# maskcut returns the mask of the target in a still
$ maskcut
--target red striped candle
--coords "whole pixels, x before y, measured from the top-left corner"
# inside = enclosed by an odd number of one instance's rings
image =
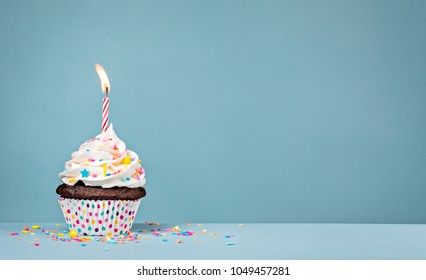
[[[97,64],[95,66],[96,71],[100,78],[102,90],[106,95],[107,96],[103,98],[102,117],[102,131],[104,132],[106,131],[108,127],[109,107],[109,100],[108,93],[109,95],[110,85],[109,80],[105,70],[104,69],[101,65]]]
[[[102,131],[105,132],[107,130],[108,126],[109,107],[109,99],[110,98],[106,97],[104,98],[103,99],[102,119]]]

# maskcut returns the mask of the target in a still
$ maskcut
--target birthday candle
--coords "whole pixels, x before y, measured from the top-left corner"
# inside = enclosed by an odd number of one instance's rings
[[[104,132],[106,131],[108,127],[109,115],[109,97],[108,97],[110,89],[110,85],[108,77],[105,70],[104,69],[101,65],[97,64],[95,66],[96,71],[99,76],[101,83],[101,87],[103,92],[106,96],[103,98],[102,117],[102,131]]]

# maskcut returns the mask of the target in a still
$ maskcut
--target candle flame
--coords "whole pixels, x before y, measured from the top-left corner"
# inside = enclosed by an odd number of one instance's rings
[[[95,68],[98,75],[100,79],[101,83],[102,92],[106,94],[108,97],[108,94],[110,90],[110,85],[108,77],[105,70],[104,69],[100,64],[95,64]]]

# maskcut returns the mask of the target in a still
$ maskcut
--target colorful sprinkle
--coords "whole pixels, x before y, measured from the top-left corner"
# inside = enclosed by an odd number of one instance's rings
[[[124,157],[122,161],[122,164],[126,164],[127,165],[131,163],[131,158],[129,157]]]
[[[83,178],[87,178],[89,174],[89,171],[85,169],[81,171],[80,172]]]
[[[77,231],[75,230],[71,230],[69,233],[70,238],[76,238],[78,235]]]

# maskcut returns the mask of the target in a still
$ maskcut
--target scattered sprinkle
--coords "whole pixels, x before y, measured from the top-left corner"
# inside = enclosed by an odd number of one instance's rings
[[[69,233],[69,237],[74,238],[75,238],[79,235],[78,234],[76,230],[71,230]]]
[[[187,228],[180,228],[179,225],[169,228],[160,228],[160,223],[156,222],[145,222],[150,228],[140,230],[119,235],[114,235],[110,232],[105,236],[80,236],[76,230],[60,230],[63,232],[58,232],[54,229],[46,229],[39,225],[23,226],[23,230],[21,232],[9,232],[8,236],[16,236],[23,234],[22,238],[16,238],[20,241],[26,238],[25,235],[37,235],[33,240],[25,240],[30,244],[34,246],[39,247],[41,244],[40,240],[50,239],[51,241],[68,243],[73,242],[79,242],[81,247],[86,247],[89,242],[112,244],[111,246],[117,246],[131,242],[140,243],[144,240],[147,241],[153,238],[160,237],[159,241],[163,243],[177,242],[175,244],[183,244],[186,238],[193,238],[198,235],[196,232],[189,230],[192,224],[188,223],[184,224]],[[212,237],[220,236],[216,233],[211,233],[207,235],[207,228],[200,231],[200,235],[206,235]],[[225,235],[220,235],[228,241],[236,236],[233,234],[227,234]],[[200,236],[194,240],[194,244],[201,244],[200,239],[205,238]],[[225,242],[226,246],[234,246],[235,242]],[[109,251],[109,247],[104,247],[105,251]],[[40,235],[44,236],[46,238],[39,239]],[[60,227],[62,224],[56,224],[56,227]],[[197,224],[197,226],[202,226],[202,224]],[[36,230],[40,228],[40,232]]]

